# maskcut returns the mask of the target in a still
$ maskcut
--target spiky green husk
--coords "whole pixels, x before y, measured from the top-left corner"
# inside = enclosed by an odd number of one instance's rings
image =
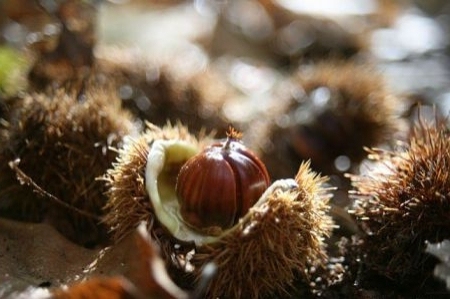
[[[1,138],[0,159],[1,163],[0,188],[1,216],[28,221],[45,221],[51,223],[63,234],[72,240],[83,245],[93,245],[106,237],[104,226],[98,224],[106,198],[104,194],[105,188],[96,178],[104,174],[106,170],[116,157],[116,153],[110,150],[109,146],[118,147],[123,137],[131,132],[133,127],[129,114],[123,111],[120,106],[120,101],[111,90],[107,89],[87,87],[82,99],[78,99],[76,94],[60,90],[52,94],[33,94],[17,100],[10,109],[5,126],[2,130]],[[13,171],[8,164],[17,159],[21,159],[17,165],[20,170],[42,189],[70,206],[89,213],[92,217],[82,215],[77,211],[63,206],[48,196],[36,196],[34,187],[20,184],[16,177],[18,173]]]
[[[324,238],[329,236],[334,225],[328,213],[328,201],[330,197],[327,189],[322,185],[326,179],[310,171],[309,164],[302,164],[296,178],[298,188],[288,191],[275,191],[263,205],[251,208],[249,212],[232,232],[226,235],[217,242],[200,247],[194,257],[192,262],[196,265],[197,276],[201,274],[200,269],[210,261],[218,266],[217,273],[208,289],[208,298],[258,298],[287,292],[292,286],[293,280],[300,275],[307,286],[310,282],[310,271],[312,267],[323,267],[327,256],[324,247]]]
[[[430,275],[436,261],[424,253],[426,241],[434,243],[450,237],[450,173],[449,169],[450,161],[450,135],[446,124],[440,121],[435,124],[420,122],[414,129],[409,142],[404,147],[394,151],[371,150],[369,157],[378,163],[379,167],[375,168],[366,175],[353,176],[352,181],[355,189],[352,195],[355,201],[352,210],[360,227],[365,233],[358,246],[358,251],[363,264],[367,269],[401,286],[415,290],[422,287],[424,282]]]

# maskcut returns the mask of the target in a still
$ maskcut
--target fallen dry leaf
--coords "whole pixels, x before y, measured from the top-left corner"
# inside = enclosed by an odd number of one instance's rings
[[[129,262],[131,265],[128,274],[130,279],[120,276],[114,276],[108,277],[94,276],[85,281],[77,283],[69,287],[63,287],[56,289],[53,293],[53,298],[58,299],[80,299],[84,298],[113,299],[120,299],[131,298],[135,299],[144,298],[173,299],[180,299],[189,298],[188,293],[180,289],[170,278],[167,272],[163,261],[159,254],[159,249],[147,232],[145,223],[142,223],[134,233],[134,237],[135,241],[134,246],[129,252],[133,252],[133,257]],[[100,264],[103,256],[96,261]]]

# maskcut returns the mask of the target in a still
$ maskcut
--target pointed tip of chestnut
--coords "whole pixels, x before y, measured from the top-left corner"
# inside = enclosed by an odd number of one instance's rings
[[[187,161],[180,170],[177,180],[176,190],[180,206],[180,214],[188,224],[198,229],[204,229],[215,227],[226,229],[231,227],[253,206],[269,185],[270,179],[265,166],[255,155],[240,142],[241,133],[231,128],[227,134],[228,138],[224,141],[211,145],[198,154]]]

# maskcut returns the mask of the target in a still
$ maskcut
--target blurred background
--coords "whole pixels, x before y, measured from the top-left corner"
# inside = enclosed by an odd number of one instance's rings
[[[301,160],[311,159],[313,168],[332,177],[331,183],[342,190],[342,198],[336,196],[334,200],[340,205],[346,205],[348,183],[343,174],[347,172],[358,173],[365,154],[362,147],[383,146],[407,131],[409,122],[417,118],[417,103],[421,104],[421,116],[432,118],[437,114],[447,116],[450,109],[449,35],[450,25],[450,2],[441,0],[301,0],[219,0],[167,1],[122,0],[100,1],[46,0],[2,0],[0,7],[0,104],[26,92],[66,86],[67,81],[84,76],[92,70],[103,75],[103,81],[114,77],[118,93],[126,108],[136,114],[138,122],[150,121],[158,125],[178,121],[185,123],[194,131],[215,130],[221,138],[230,124],[243,131],[245,141],[261,155],[274,179],[294,175]],[[406,128],[390,122],[392,115],[407,122]],[[374,119],[372,124],[363,124],[355,116]],[[318,67],[317,79],[304,79]],[[351,99],[342,106],[339,98],[357,97],[356,102]],[[343,67],[349,64],[363,66],[363,70]],[[379,83],[377,75],[381,75],[383,83]],[[385,130],[394,125],[396,130]]]
[[[213,65],[229,84],[247,98],[257,95],[261,100],[279,79],[295,69],[314,60],[335,57],[343,59],[371,60],[388,79],[389,86],[396,92],[412,94],[423,100],[435,101],[447,111],[449,103],[448,39],[450,3],[442,0],[396,0],[345,0],[337,2],[332,0],[308,0],[300,1],[278,0],[204,0],[184,1],[168,0],[164,1],[124,0],[99,1],[27,0],[2,0],[0,14],[0,39],[2,57],[11,57],[12,51],[28,49],[32,52],[51,52],[65,26],[73,33],[72,39],[83,38],[86,47],[95,45],[95,55],[101,55],[105,46],[118,46],[141,51],[146,56],[157,63],[169,63],[171,67],[179,69],[179,76],[188,76],[195,72],[201,72],[209,65]],[[1,59],[0,72],[6,72],[8,59]],[[78,54],[78,63],[83,65],[83,54]],[[140,105],[143,110],[149,104],[141,101]],[[231,107],[224,112],[232,114]],[[2,73],[0,80],[6,76]]]
[[[348,174],[361,174],[377,164],[367,159],[367,148],[395,149],[410,136],[411,128],[418,118],[432,121],[439,117],[446,118],[450,111],[450,1],[440,0],[112,0],[0,0],[0,135],[18,115],[25,94],[48,93],[48,99],[55,100],[53,91],[62,88],[81,102],[89,89],[102,88],[113,91],[122,101],[123,107],[131,112],[138,132],[144,128],[146,120],[159,126],[180,121],[195,134],[214,131],[221,139],[230,125],[243,132],[244,142],[265,162],[272,179],[294,177],[301,163],[309,159],[312,169],[329,177],[334,196],[331,200],[331,213],[339,226],[329,242],[332,254],[338,251],[333,246],[341,236],[353,236],[359,229],[345,209],[353,203],[348,192],[352,187]]]

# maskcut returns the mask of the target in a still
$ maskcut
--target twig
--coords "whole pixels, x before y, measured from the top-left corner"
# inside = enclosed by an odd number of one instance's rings
[[[10,167],[16,174],[17,178],[21,184],[24,184],[33,188],[33,191],[42,197],[46,197],[52,200],[62,206],[66,208],[74,211],[79,213],[84,216],[91,218],[100,220],[100,217],[94,214],[85,211],[75,207],[67,203],[55,196],[41,188],[37,183],[33,181],[33,179],[24,173],[18,166],[20,162],[20,159],[16,159],[16,160],[8,162]]]

